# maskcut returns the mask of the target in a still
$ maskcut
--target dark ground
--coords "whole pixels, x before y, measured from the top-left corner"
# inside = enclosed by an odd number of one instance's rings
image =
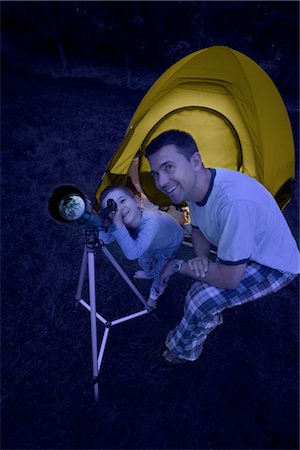
[[[2,396],[2,449],[9,449],[222,449],[298,449],[298,330],[299,322],[297,281],[275,294],[259,301],[224,312],[224,323],[209,336],[202,355],[197,362],[179,367],[168,366],[160,356],[166,334],[181,318],[184,295],[191,282],[174,278],[157,311],[158,320],[149,315],[115,327],[111,332],[101,375],[99,404],[94,405],[91,364],[89,315],[81,306],[74,308],[74,301],[83,247],[80,229],[71,229],[55,222],[48,216],[47,201],[52,191],[58,184],[75,183],[92,198],[108,161],[121,141],[131,117],[146,90],[131,90],[92,79],[57,79],[44,75],[35,75],[4,65],[2,79]],[[97,258],[97,288],[98,308],[110,319],[141,309],[139,303],[109,263],[99,254]],[[285,212],[293,231],[297,235],[297,203],[295,198]],[[294,110],[291,115],[298,149],[298,116]],[[132,275],[135,266],[123,261],[125,269]]]

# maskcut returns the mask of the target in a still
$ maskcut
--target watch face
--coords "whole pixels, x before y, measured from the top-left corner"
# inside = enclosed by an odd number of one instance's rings
[[[176,272],[180,270],[182,265],[184,261],[182,260],[178,260],[175,264],[175,270]]]

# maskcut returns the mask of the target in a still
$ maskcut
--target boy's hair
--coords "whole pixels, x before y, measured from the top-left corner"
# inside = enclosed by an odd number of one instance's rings
[[[126,187],[122,185],[112,185],[107,187],[101,192],[100,199],[100,207],[102,210],[103,206],[103,201],[105,197],[107,197],[108,194],[116,190],[120,190],[121,191],[126,195],[130,196],[131,198],[135,198],[135,196],[133,192],[129,189]]]
[[[184,131],[176,130],[170,130],[162,133],[152,140],[149,145],[146,146],[145,151],[145,156],[148,158],[159,150],[163,147],[169,145],[173,145],[177,147],[178,152],[182,154],[189,160],[194,153],[199,151],[198,150],[197,146],[192,136]]]

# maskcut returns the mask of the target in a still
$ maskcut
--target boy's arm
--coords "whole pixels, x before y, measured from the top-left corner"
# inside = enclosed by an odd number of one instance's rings
[[[112,226],[109,226],[107,230],[107,232],[104,230],[100,230],[98,236],[101,241],[105,244],[109,244],[115,240],[112,234]]]
[[[158,224],[152,220],[145,220],[142,224],[138,232],[137,236],[133,239],[125,225],[123,224],[116,229],[113,233],[114,238],[118,243],[126,258],[130,260],[134,260],[140,257],[148,250],[152,243],[154,239],[156,234],[159,232],[158,228]]]

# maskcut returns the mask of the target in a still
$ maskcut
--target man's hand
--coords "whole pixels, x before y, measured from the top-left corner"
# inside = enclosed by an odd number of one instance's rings
[[[208,272],[209,260],[206,256],[199,256],[201,257],[196,257],[187,261],[187,264],[190,270],[193,271],[196,277],[205,278],[206,273]]]
[[[175,260],[170,260],[163,268],[160,275],[160,285],[161,287],[165,287],[166,286],[168,282],[170,277],[176,272],[175,268],[175,264],[177,260],[178,259],[173,259]]]

